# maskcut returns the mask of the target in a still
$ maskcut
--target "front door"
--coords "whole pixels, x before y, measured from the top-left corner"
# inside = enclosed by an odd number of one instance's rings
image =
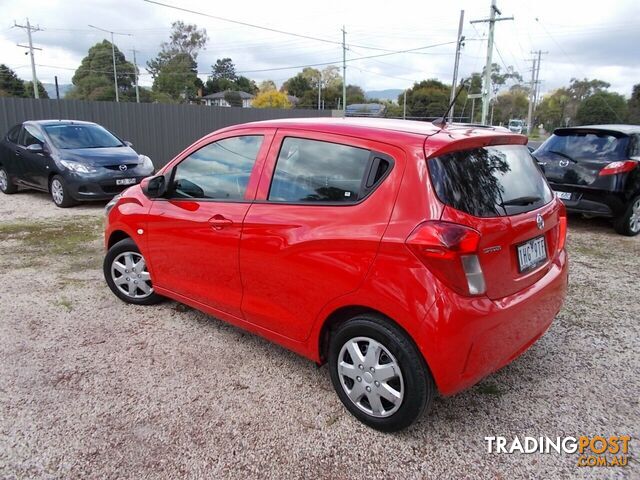
[[[44,146],[44,136],[34,126],[25,124],[20,135],[19,146],[17,152],[23,165],[23,177],[24,181],[40,189],[48,189],[49,165],[50,161],[47,155],[43,151],[37,152],[30,151],[27,147],[34,145],[39,145]]]
[[[199,144],[174,167],[167,197],[153,202],[147,227],[150,266],[155,285],[236,317],[242,317],[241,310],[242,288],[239,271],[239,244],[244,218],[254,197],[262,165],[261,159],[268,149],[271,133],[256,129],[255,131],[243,131],[241,136],[226,137]]]

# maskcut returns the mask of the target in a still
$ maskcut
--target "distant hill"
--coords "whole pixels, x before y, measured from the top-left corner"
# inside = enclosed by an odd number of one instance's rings
[[[404,91],[400,89],[387,89],[385,90],[380,90],[366,91],[365,94],[366,99],[372,99],[389,100],[397,102],[398,96]]]
[[[51,83],[43,83],[43,86],[47,92],[49,98],[54,99],[56,98],[55,84]],[[73,86],[72,84],[59,84],[59,91],[61,100],[66,94]]]

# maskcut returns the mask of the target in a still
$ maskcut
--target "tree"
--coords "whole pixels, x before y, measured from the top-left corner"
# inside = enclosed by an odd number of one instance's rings
[[[440,117],[445,114],[450,102],[450,97],[451,87],[435,79],[421,81],[418,83],[414,83],[413,87],[407,90],[407,112],[408,116],[427,118],[435,118]],[[463,92],[458,98],[456,108],[461,109],[466,99],[466,93]],[[403,101],[403,93],[397,98],[400,105]]]
[[[25,96],[29,98],[34,98],[33,89],[33,81],[24,81]],[[38,81],[38,93],[40,98],[48,99],[49,96],[46,90],[40,81]]]
[[[507,124],[510,119],[523,119],[527,116],[529,103],[528,96],[528,89],[522,87],[518,85],[514,85],[509,90],[498,95],[494,100],[493,109],[494,109],[493,118],[493,124]]]
[[[640,124],[640,84],[634,85],[631,97],[628,102],[628,119],[629,123],[636,124]]]
[[[297,73],[294,77],[290,78],[284,82],[281,88],[281,91],[297,97],[302,98],[307,92],[311,91],[311,84],[308,78],[301,73]]]
[[[276,85],[274,81],[272,80],[265,80],[261,82],[260,83],[258,87],[259,92],[261,93],[272,90],[276,90]]]
[[[217,60],[215,65],[212,65],[212,72],[205,84],[205,93],[209,94],[227,91],[241,91],[255,95],[258,91],[258,87],[254,81],[246,77],[237,75],[234,63],[230,57]]]
[[[200,29],[194,24],[186,24],[181,21],[172,22],[172,29],[169,42],[161,43],[161,49],[156,58],[147,62],[147,69],[154,77],[153,90],[155,98],[159,101],[178,101],[182,99],[187,100],[191,97],[195,96],[197,91],[204,87],[201,81],[197,76],[197,57],[199,52],[207,43],[208,37],[205,29]]]
[[[225,101],[232,107],[242,107],[243,103],[242,98],[238,91],[229,91],[225,92],[224,97]]]
[[[600,91],[588,97],[579,105],[576,116],[576,121],[577,125],[595,124],[622,123],[626,120],[627,108],[626,102],[623,96],[612,92]]]
[[[212,70],[211,79],[213,80],[226,79],[232,81],[236,81],[237,77],[234,65],[231,58],[225,58],[217,60],[215,65],[212,66]]]
[[[71,92],[67,94],[67,98],[88,100],[110,101],[115,99],[112,49],[112,45],[108,40],[103,40],[90,48],[86,56],[82,60],[72,79],[74,87]],[[124,54],[115,46],[115,55],[118,86],[118,92],[120,99],[126,101],[135,99],[135,92],[133,88],[135,69],[132,63],[127,61]]]
[[[274,90],[269,90],[259,93],[253,101],[252,103],[253,107],[258,108],[274,108],[287,109],[292,107],[291,103],[290,103],[286,94],[273,89]]]
[[[18,77],[14,71],[4,64],[0,64],[0,96],[7,97],[25,97],[25,90],[23,81]]]

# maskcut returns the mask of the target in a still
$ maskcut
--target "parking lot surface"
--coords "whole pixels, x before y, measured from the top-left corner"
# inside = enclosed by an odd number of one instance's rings
[[[637,458],[640,429],[640,304],[639,299],[640,239],[617,236],[605,221],[569,218],[570,287],[567,303],[546,335],[519,359],[463,394],[436,400],[431,412],[410,429],[398,434],[383,434],[363,426],[345,411],[332,389],[327,370],[270,343],[173,301],[150,307],[129,306],[115,298],[104,283],[101,273],[103,204],[57,209],[46,194],[24,192],[0,199],[0,478],[181,478],[519,478],[640,478]],[[574,436],[631,434],[631,462],[624,468],[578,468],[576,454],[488,454],[485,436]]]

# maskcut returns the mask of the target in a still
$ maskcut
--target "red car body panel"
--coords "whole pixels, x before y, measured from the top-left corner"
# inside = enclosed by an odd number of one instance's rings
[[[192,306],[269,339],[319,363],[323,362],[322,337],[326,321],[336,312],[347,307],[364,308],[381,312],[402,327],[419,347],[441,393],[450,395],[470,386],[518,356],[546,331],[564,301],[568,279],[567,255],[558,246],[560,202],[556,199],[539,209],[511,217],[476,218],[441,204],[430,182],[426,158],[451,151],[482,146],[526,143],[526,137],[483,128],[449,127],[445,131],[428,123],[361,119],[299,119],[261,122],[226,128],[203,138],[180,154],[159,173],[167,173],[186,156],[212,141],[238,135],[265,135],[243,202],[147,199],[138,187],[129,188],[109,214],[105,240],[107,247],[124,235],[133,237],[147,261],[156,292]],[[369,196],[354,205],[283,204],[267,201],[269,190],[282,139],[292,136],[345,144],[377,151],[394,159],[390,173]],[[407,248],[406,240],[419,223],[431,220],[444,220],[470,226],[482,234],[480,257],[488,287],[486,296],[462,296],[446,286]],[[537,214],[544,218],[548,261],[527,274],[518,274],[515,252],[518,243],[531,238]]]

